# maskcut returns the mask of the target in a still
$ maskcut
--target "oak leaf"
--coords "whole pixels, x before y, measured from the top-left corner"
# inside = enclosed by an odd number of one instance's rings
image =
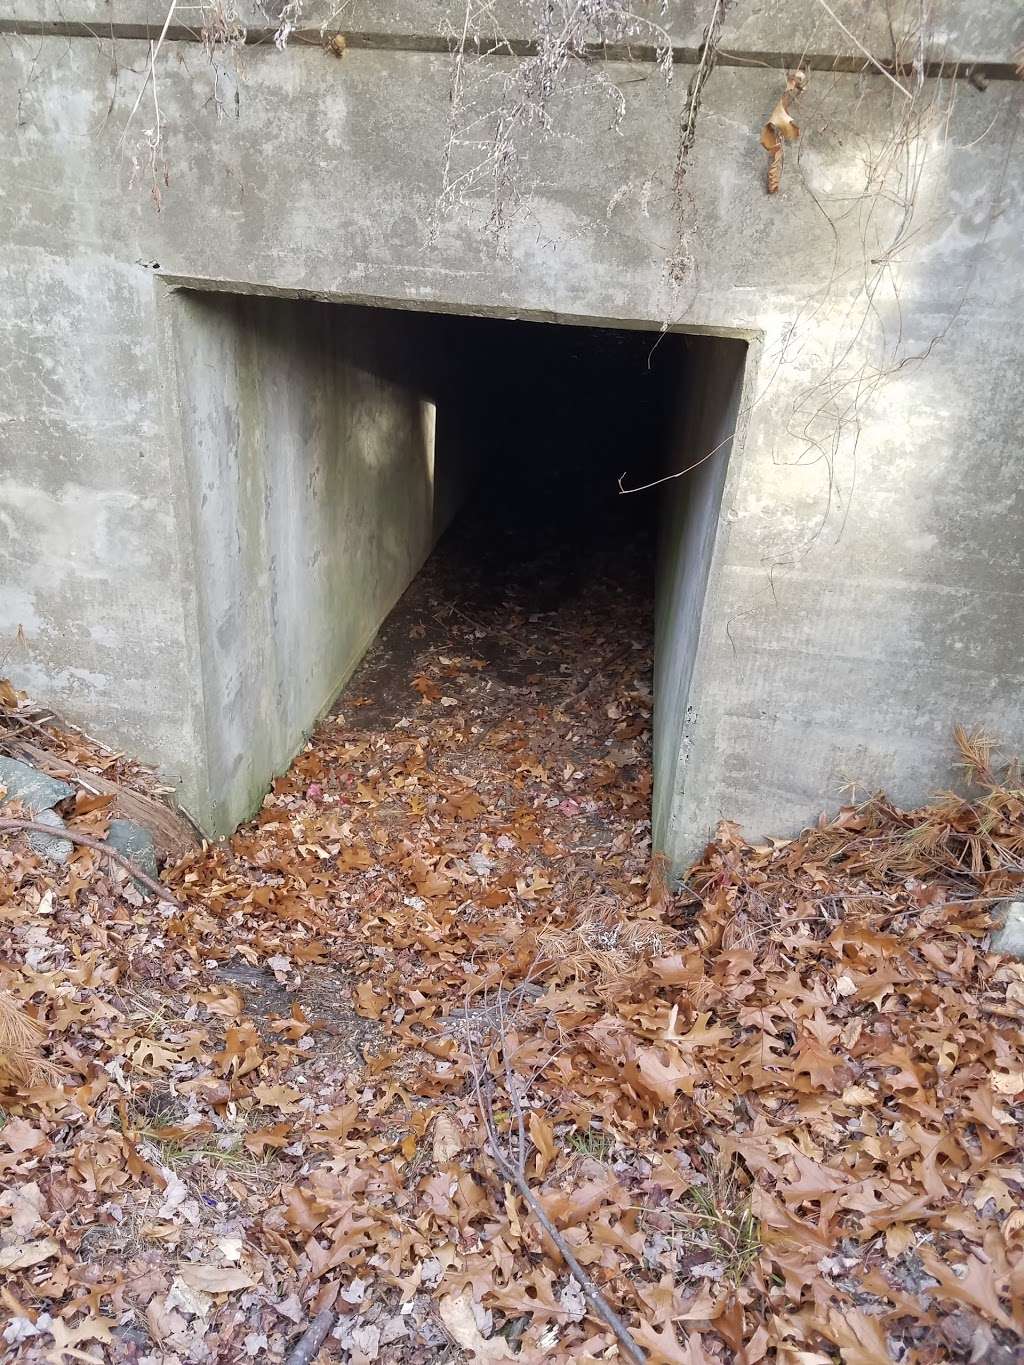
[[[76,1350],[77,1345],[82,1342],[97,1342],[108,1343],[112,1342],[110,1329],[117,1325],[115,1321],[90,1315],[72,1327],[63,1319],[55,1318],[49,1329],[54,1338],[56,1349],[54,1356],[63,1361],[65,1354],[80,1359],[91,1359],[92,1356]]]
[[[657,1048],[637,1048],[635,1060],[626,1067],[623,1074],[637,1088],[656,1097],[663,1104],[672,1105],[678,1092],[691,1095],[700,1074],[684,1057],[673,1057],[666,1062]]]
[[[462,1150],[463,1145],[455,1126],[446,1115],[442,1114],[435,1120],[432,1136],[432,1154],[435,1165],[444,1166],[451,1162]]]
[[[380,1019],[388,1003],[387,997],[378,994],[369,980],[363,980],[358,986],[355,993],[357,1004],[356,1012],[362,1017],[376,1020]]]
[[[996,1288],[994,1268],[974,1254],[969,1255],[964,1267],[962,1278],[928,1246],[922,1245],[917,1252],[929,1275],[938,1281],[939,1288],[930,1291],[938,1296],[964,1303],[980,1312],[991,1321],[1011,1331],[1015,1330],[1013,1321],[1000,1304]]]
[[[648,1358],[652,1365],[713,1365],[713,1361],[703,1347],[700,1335],[695,1333],[687,1336],[680,1342],[671,1323],[667,1323],[660,1329],[647,1322],[642,1321],[633,1334],[637,1343],[648,1352]]]
[[[881,1319],[870,1317],[852,1308],[845,1308],[842,1313],[830,1311],[821,1333],[838,1347],[844,1365],[892,1365],[894,1357],[889,1348],[884,1325]]]
[[[554,1160],[557,1153],[552,1125],[539,1113],[533,1110],[530,1115],[528,1125],[529,1136],[537,1149],[536,1173],[539,1179],[544,1175],[548,1167]]]
[[[169,1045],[156,1040],[142,1037],[135,1037],[126,1041],[123,1046],[124,1053],[136,1070],[150,1074],[155,1074],[169,1069],[181,1060],[180,1049],[173,1045]]]
[[[674,1032],[674,1011],[673,1018],[665,1037],[680,1049],[692,1049],[714,1046],[719,1043],[727,1041],[732,1038],[732,1029],[721,1025],[709,1026],[710,1012],[699,1013],[688,1031],[681,1035]]]
[[[275,1108],[284,1113],[295,1112],[299,1107],[298,1103],[303,1093],[295,1087],[286,1085],[277,1085],[261,1084],[254,1087],[252,1092],[253,1096],[263,1108]]]
[[[198,992],[194,998],[203,1004],[209,1012],[232,1021],[237,1019],[243,1014],[244,1004],[240,991],[234,987],[219,987],[206,991]]]
[[[15,1155],[39,1149],[46,1145],[47,1140],[42,1132],[20,1117],[15,1117],[7,1120],[0,1130],[0,1140]]]

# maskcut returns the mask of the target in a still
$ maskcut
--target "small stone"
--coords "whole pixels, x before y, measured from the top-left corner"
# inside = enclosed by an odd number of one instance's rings
[[[30,832],[27,836],[28,842],[33,851],[53,862],[63,865],[67,863],[73,852],[74,846],[69,840],[36,832]],[[33,813],[33,819],[38,823],[44,824],[58,830],[66,829],[64,821],[55,810],[46,809]]]
[[[0,756],[0,787],[5,788],[5,794],[0,800],[4,802],[20,800],[35,818],[41,812],[47,811],[74,795],[74,788],[65,781],[52,778],[32,766],[5,756]]]
[[[999,903],[994,909],[994,918],[998,927],[994,928],[990,940],[990,951],[1024,960],[1024,900],[1007,900]]]
[[[159,876],[156,853],[153,839],[149,831],[131,820],[115,819],[110,821],[105,842],[127,859],[142,872],[155,880]],[[135,881],[140,890],[145,890],[144,884]]]

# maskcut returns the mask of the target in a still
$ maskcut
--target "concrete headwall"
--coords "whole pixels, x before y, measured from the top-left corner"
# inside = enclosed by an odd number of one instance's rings
[[[315,30],[280,53],[270,41],[211,59],[181,10],[151,65],[168,6],[155,0],[14,0],[0,18],[0,160],[0,322],[7,352],[0,373],[0,629],[8,672],[78,722],[156,762],[194,794],[210,773],[203,659],[211,647],[184,473],[192,459],[177,406],[180,376],[166,341],[167,280],[339,301],[680,329],[752,340],[744,401],[745,439],[727,469],[690,685],[685,783],[665,838],[680,862],[724,816],[757,833],[791,830],[839,799],[848,782],[915,802],[953,780],[949,735],[953,721],[977,722],[1024,748],[1020,633],[1024,532],[1020,482],[1024,219],[1020,84],[1013,71],[1021,9],[1013,0],[936,0],[918,34],[921,5],[835,0],[830,9],[793,0],[730,8],[720,40],[725,54],[706,86],[680,193],[672,185],[679,122],[709,6],[669,6],[677,59],[672,83],[618,53],[600,68],[621,90],[625,115],[613,128],[606,99],[581,92],[553,108],[554,132],[523,147],[531,210],[497,249],[482,227],[490,207],[483,188],[429,240],[450,107],[451,65],[436,25],[461,7],[418,0],[355,4],[339,22],[358,30],[342,62],[323,50]],[[766,196],[759,132],[781,92],[787,53],[805,53],[809,76],[778,196]],[[890,19],[907,64],[886,76],[860,50],[891,56]]]

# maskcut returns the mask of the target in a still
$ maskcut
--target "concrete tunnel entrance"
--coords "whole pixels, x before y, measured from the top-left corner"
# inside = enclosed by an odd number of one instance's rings
[[[530,622],[533,637],[556,613],[561,627],[594,581],[615,586],[617,631],[642,640],[656,627],[653,816],[656,846],[672,855],[674,806],[686,776],[681,758],[706,588],[743,375],[746,344],[730,339],[609,327],[456,315],[181,289],[171,295],[189,505],[198,565],[199,651],[208,775],[192,811],[211,833],[226,833],[253,812],[274,773],[281,772],[360,662],[384,621],[434,550],[453,595],[488,593],[508,609],[513,640],[516,622]],[[691,473],[627,497],[619,490],[653,482],[699,461]]]

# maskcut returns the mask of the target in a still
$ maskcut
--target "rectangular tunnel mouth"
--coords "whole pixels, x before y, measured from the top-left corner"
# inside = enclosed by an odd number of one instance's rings
[[[194,813],[211,833],[227,833],[253,812],[273,775],[285,769],[316,720],[329,708],[355,730],[412,726],[433,707],[474,736],[506,736],[499,707],[554,728],[599,706],[608,713],[598,752],[564,756],[566,802],[580,761],[596,765],[605,800],[618,803],[639,826],[653,817],[655,846],[672,858],[673,824],[708,577],[742,382],[746,344],[731,338],[177,289],[170,294],[186,464],[184,480],[198,565],[197,596],[208,785]],[[653,806],[649,717],[654,708]],[[614,681],[625,702],[607,701]]]

